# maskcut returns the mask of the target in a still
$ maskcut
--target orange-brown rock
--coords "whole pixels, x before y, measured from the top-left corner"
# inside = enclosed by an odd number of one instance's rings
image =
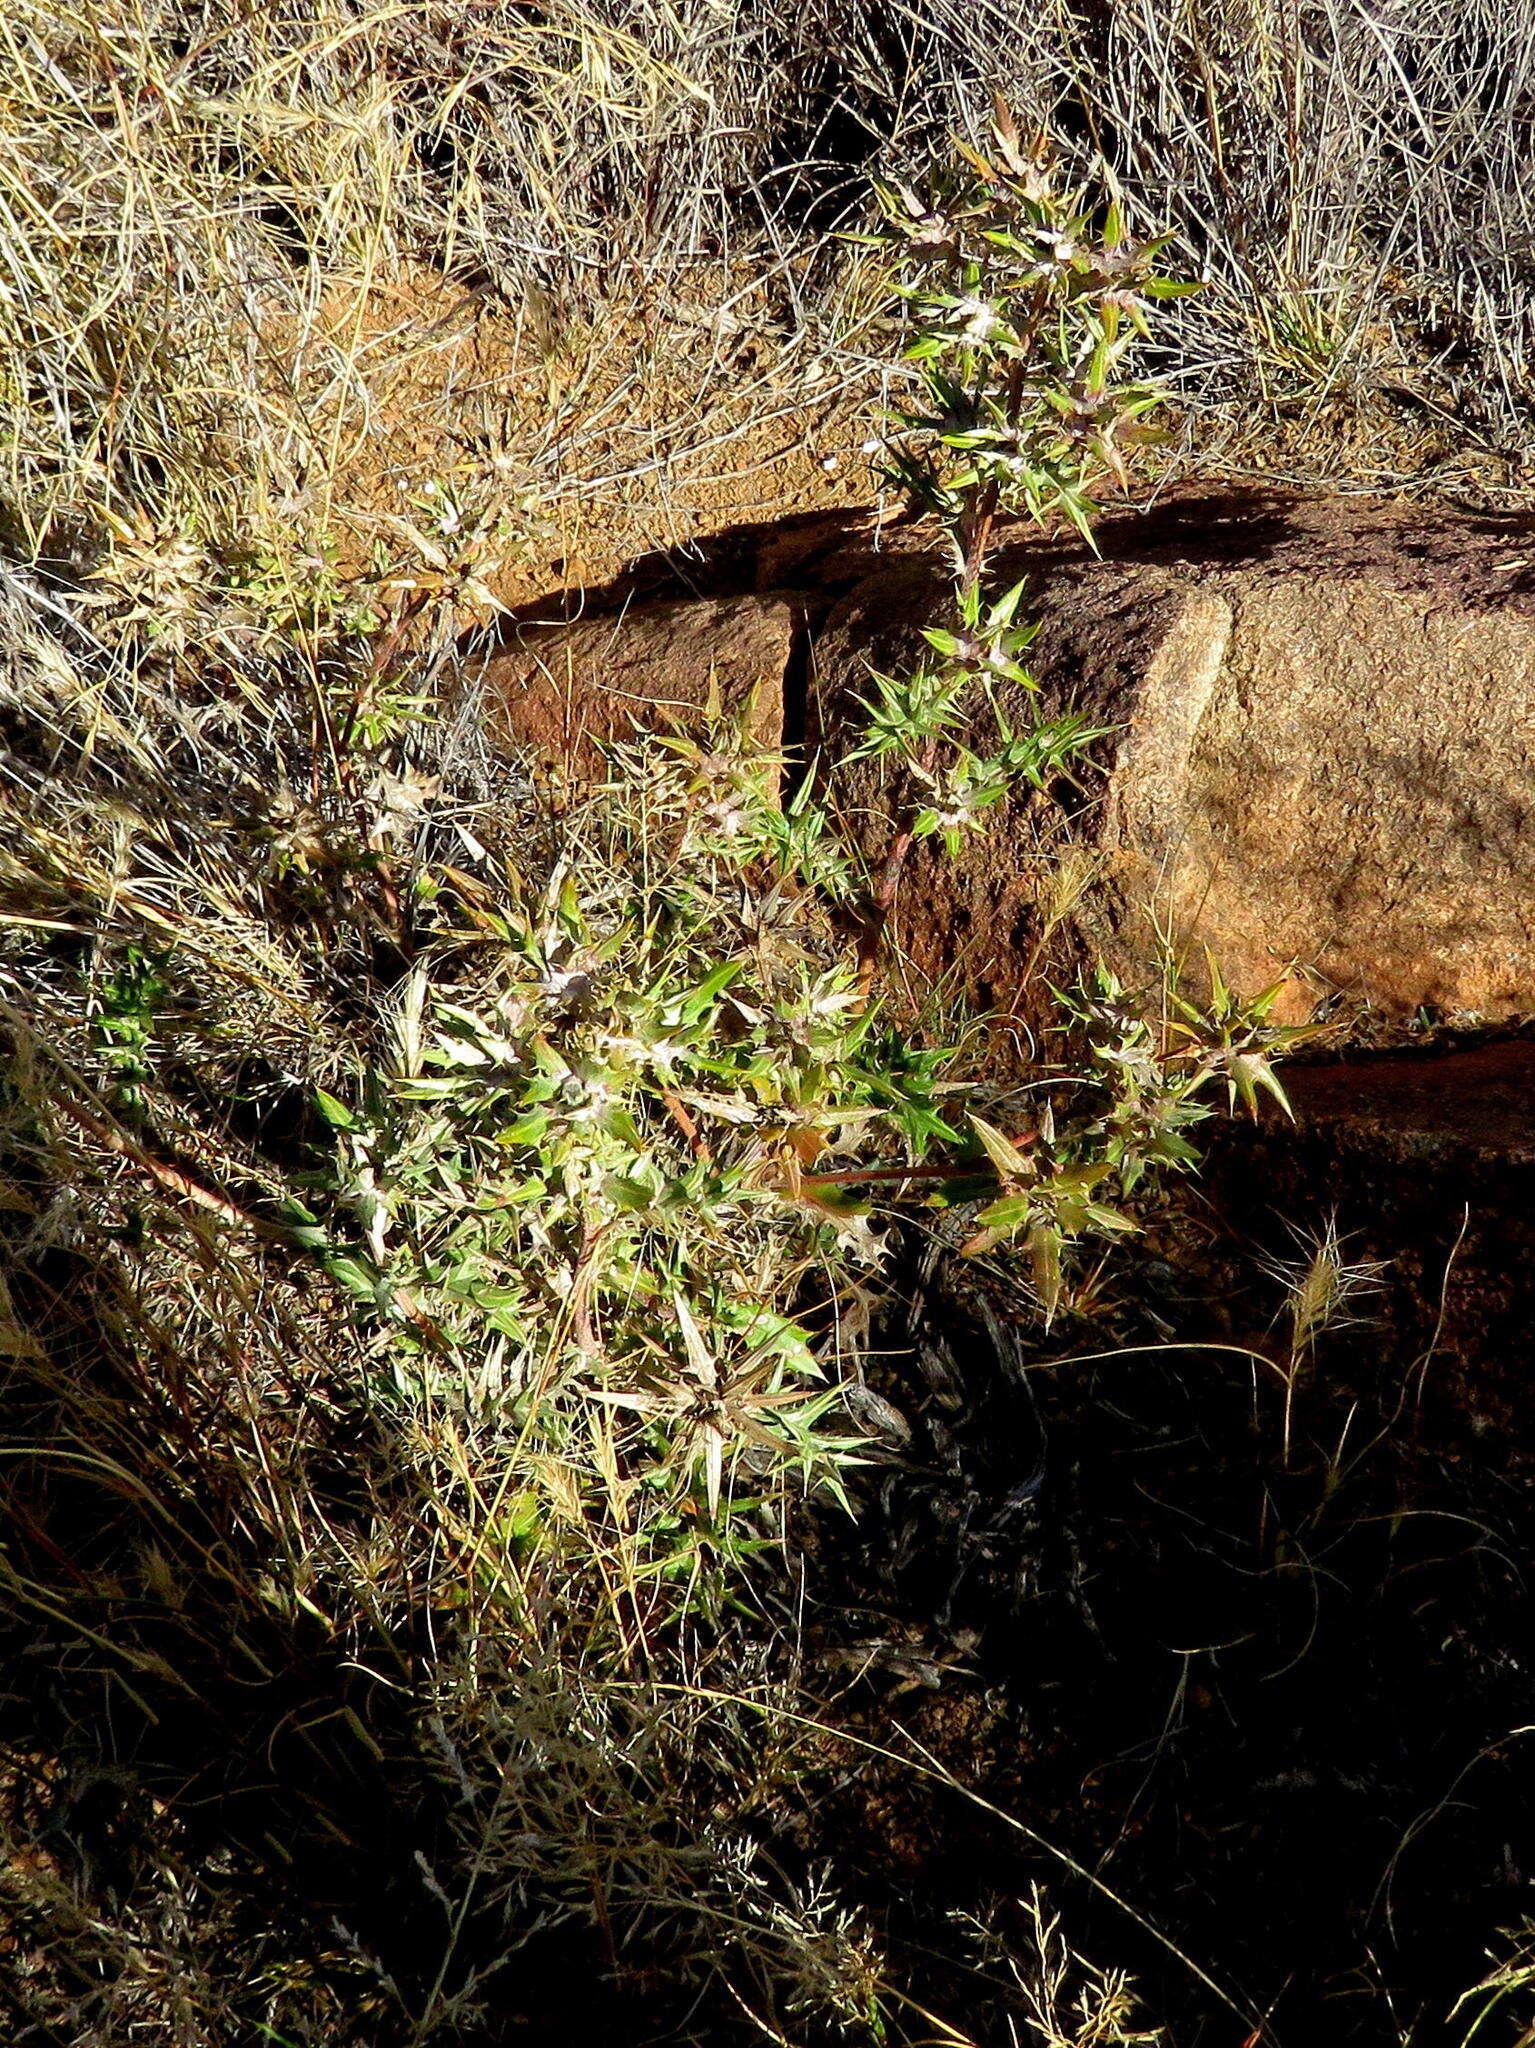
[[[783,685],[801,613],[788,598],[749,596],[638,604],[612,616],[520,625],[512,641],[486,659],[478,674],[491,727],[501,737],[535,749],[566,774],[586,780],[603,772],[602,743],[629,738],[639,731],[698,734],[719,717],[743,719],[753,736],[775,750],[781,743],[784,721]]]
[[[1005,542],[995,569],[1000,583],[1031,574],[1041,633],[1032,657],[1052,703],[1072,705],[1112,729],[1076,802],[1075,836],[1097,859],[1098,883],[1075,914],[1090,943],[1135,975],[1155,962],[1160,932],[1197,965],[1208,945],[1230,979],[1252,990],[1297,969],[1289,1015],[1339,993],[1393,1020],[1427,1009],[1487,1020],[1535,1013],[1535,531],[1530,522],[1476,518],[1404,504],[1249,497],[1189,499],[1150,517],[1106,523],[1100,559],[1081,546]],[[899,936],[924,973],[1006,1012],[1041,939],[1041,893],[1057,887],[1036,857],[1043,807],[1020,794],[952,864],[929,845],[914,859],[901,894]],[[815,643],[815,730],[831,756],[857,720],[871,665],[896,671],[920,656],[919,628],[942,612],[945,574],[936,558],[914,554],[860,580],[832,611]],[[876,858],[896,796],[887,776],[866,764],[836,777],[848,814]],[[971,742],[984,747],[995,721],[978,703]],[[1020,722],[1031,708],[1013,691],[1003,709]]]
[[[1338,996],[1398,1024],[1424,1008],[1461,1021],[1535,1015],[1535,524],[1386,501],[1188,491],[1152,512],[1105,520],[1099,548],[1004,531],[992,570],[999,585],[1027,576],[1040,633],[1032,655],[1048,709],[1076,708],[1109,733],[1050,800],[1017,792],[953,861],[924,841],[911,859],[896,908],[896,939],[920,980],[1027,1023],[1023,986],[1065,932],[1137,981],[1155,974],[1164,940],[1199,974],[1207,946],[1230,981],[1251,991],[1289,973],[1288,1016]],[[946,562],[930,530],[846,516],[765,533],[733,532],[687,572],[710,596],[643,602],[569,624],[525,624],[482,668],[495,727],[581,777],[601,770],[600,744],[639,728],[696,731],[716,712],[739,716],[770,746],[803,730],[836,805],[875,867],[889,846],[912,794],[883,763],[849,762],[875,668],[898,674],[926,653],[919,630],[945,614]],[[985,752],[997,719],[979,697],[966,736]],[[1017,726],[1035,716],[1034,700],[1004,690],[1000,710]]]

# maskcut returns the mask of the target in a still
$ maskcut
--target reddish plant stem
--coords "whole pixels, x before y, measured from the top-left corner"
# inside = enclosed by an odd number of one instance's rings
[[[907,820],[898,828],[885,857],[859,943],[859,990],[865,1000],[869,994],[899,893],[902,877],[915,843],[912,784],[932,774],[942,741],[936,733],[924,743],[913,773],[908,775],[902,794]],[[960,519],[957,537],[960,563],[955,582],[955,603],[963,629],[965,607],[981,588],[1001,502],[1001,485],[994,477],[980,488]],[[1035,290],[1019,335],[1021,350],[1007,377],[1005,415],[1010,426],[1016,427],[1023,410],[1027,380],[1027,364],[1035,352],[1048,306],[1048,291],[1040,284]]]
[[[55,1090],[52,1103],[106,1150],[130,1164],[157,1184],[161,1190],[231,1225],[287,1250],[295,1249],[292,1231],[250,1213],[221,1192],[207,1187],[187,1173],[157,1158],[120,1129],[109,1124],[60,1089]],[[392,1291],[395,1304],[434,1349],[449,1354],[452,1344],[435,1320],[424,1310],[409,1289],[397,1284]]]

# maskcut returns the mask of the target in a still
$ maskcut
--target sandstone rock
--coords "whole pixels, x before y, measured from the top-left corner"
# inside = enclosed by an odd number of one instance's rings
[[[1429,1168],[1460,1177],[1460,1198],[1483,1166],[1535,1168],[1535,1042],[1513,1039],[1472,1046],[1468,1049],[1361,1057],[1287,1069],[1286,1082],[1298,1129],[1330,1132],[1333,1143],[1353,1145],[1380,1166],[1388,1162],[1406,1173]],[[1459,1197],[1442,1205],[1451,1224],[1459,1217],[1463,1204]],[[1525,1203],[1526,1222],[1535,1227],[1535,1215]]]
[[[774,749],[781,745],[784,723],[783,685],[801,615],[794,601],[778,597],[742,596],[702,600],[637,604],[613,616],[520,625],[512,642],[489,656],[477,673],[492,730],[504,739],[535,748],[568,775],[585,779],[602,773],[601,742],[625,739],[642,730],[698,734],[713,718],[743,716],[753,735]]]
[[[1136,980],[1154,972],[1165,935],[1197,978],[1207,946],[1230,981],[1251,991],[1293,971],[1283,1014],[1296,1018],[1337,997],[1399,1025],[1423,1008],[1461,1020],[1535,1015],[1535,524],[1385,502],[1229,492],[1184,495],[1149,514],[1104,521],[1098,557],[1080,544],[1004,534],[994,569],[999,580],[1029,576],[1042,629],[1032,657],[1049,705],[1075,707],[1112,731],[1058,802],[1016,795],[952,864],[927,842],[913,856],[898,903],[897,936],[920,979],[1028,1024],[1024,987],[1062,930]],[[600,771],[599,741],[643,728],[697,731],[709,712],[742,713],[770,746],[804,732],[836,802],[873,864],[885,855],[905,798],[882,765],[847,763],[874,668],[894,672],[922,657],[919,628],[943,613],[947,571],[931,531],[847,515],[766,534],[737,530],[687,572],[713,595],[634,603],[610,616],[523,626],[481,669],[496,727],[581,777]],[[973,742],[984,749],[994,714],[983,700],[972,712]],[[797,702],[805,645],[811,644],[809,703]],[[1000,708],[1017,723],[1034,707],[1004,694]]]
[[[1229,979],[1251,990],[1298,969],[1287,1014],[1307,1014],[1325,996],[1357,998],[1389,1021],[1420,1010],[1495,1020],[1535,1012],[1535,539],[1530,522],[1481,519],[1400,504],[1245,497],[1190,499],[1152,517],[1106,523],[1100,560],[1078,545],[1006,544],[997,563],[998,581],[1034,577],[1033,614],[1044,622],[1033,659],[1051,701],[1073,704],[1116,732],[1101,746],[1073,827],[1098,856],[1100,883],[1076,914],[1087,941],[1133,974],[1155,961],[1158,931],[1197,964],[1208,945]],[[1044,807],[1018,796],[951,868],[929,847],[914,860],[903,889],[898,934],[923,973],[1007,1013],[1040,942]],[[812,730],[830,758],[857,719],[871,668],[909,665],[943,602],[942,564],[919,553],[864,578],[836,605],[816,641]],[[851,820],[876,859],[898,793],[868,765],[832,777]],[[983,745],[992,716],[978,704],[974,728]]]

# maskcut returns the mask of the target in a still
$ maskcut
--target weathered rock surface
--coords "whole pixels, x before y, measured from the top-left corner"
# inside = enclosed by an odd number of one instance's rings
[[[994,568],[999,581],[1028,576],[1041,633],[1031,656],[1050,704],[1075,707],[1111,730],[1060,805],[1018,793],[952,863],[926,842],[913,854],[896,911],[897,937],[920,979],[1005,1016],[1015,1010],[1050,926],[1139,979],[1155,970],[1163,934],[1198,975],[1207,945],[1231,982],[1252,991],[1294,970],[1282,1014],[1295,1018],[1338,996],[1398,1024],[1425,1008],[1454,1018],[1496,1020],[1535,1013],[1535,524],[1384,502],[1230,492],[1181,496],[1151,513],[1104,521],[1098,557],[1078,543],[1004,536]],[[872,864],[882,860],[908,795],[882,764],[847,764],[874,668],[895,672],[922,657],[921,628],[944,614],[947,571],[930,533],[918,526],[884,531],[853,516],[723,537],[715,558],[685,565],[697,597],[645,602],[569,625],[525,624],[483,670],[495,725],[580,776],[598,769],[598,743],[641,727],[696,730],[711,710],[744,715],[764,740],[804,739]],[[978,701],[969,737],[984,750],[995,715]],[[655,589],[665,566],[650,563],[633,587]],[[1034,712],[1016,696],[1001,709],[1017,723]]]
[[[1405,1170],[1427,1167],[1471,1178],[1488,1161],[1535,1170],[1535,1042],[1516,1038],[1460,1050],[1365,1058],[1287,1069],[1286,1085],[1300,1128],[1331,1131],[1337,1143],[1354,1145]],[[1523,1220],[1535,1228],[1535,1209]]]
[[[1041,632],[1033,659],[1050,695],[1112,726],[1076,828],[1101,857],[1101,887],[1084,911],[1093,943],[1134,972],[1154,959],[1158,930],[1197,963],[1207,944],[1230,980],[1254,990],[1296,967],[1291,1016],[1338,992],[1396,1020],[1422,1009],[1494,1019],[1535,1012],[1535,538],[1529,522],[1486,520],[1391,503],[1190,500],[1150,517],[1106,524],[1100,560],[1078,546],[1011,545],[998,560],[999,581],[1032,573]],[[1004,1009],[1039,929],[1033,807],[1020,798],[953,870],[931,855],[913,864],[902,912],[902,936],[926,972],[951,975]],[[914,557],[863,578],[833,610],[816,640],[816,726],[829,753],[854,718],[870,669],[910,662],[944,598],[940,564]],[[872,840],[894,797],[867,768],[843,781],[849,807]]]
[[[753,736],[776,749],[784,733],[784,687],[801,611],[791,598],[746,596],[636,604],[613,616],[521,625],[510,643],[489,657],[478,674],[490,723],[501,736],[537,749],[570,776],[585,778],[602,772],[601,745],[645,730],[697,734],[715,717],[742,717]]]

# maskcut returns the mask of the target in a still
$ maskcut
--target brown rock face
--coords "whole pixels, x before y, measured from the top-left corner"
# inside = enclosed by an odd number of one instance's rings
[[[1059,802],[1017,792],[953,863],[925,841],[909,863],[897,909],[896,936],[920,979],[1003,1015],[1021,1011],[1028,978],[1063,931],[1137,981],[1156,969],[1164,938],[1199,972],[1207,945],[1229,981],[1250,992],[1294,971],[1284,1014],[1301,1016],[1337,993],[1398,1022],[1424,1007],[1463,1020],[1535,1015],[1535,524],[1370,501],[1228,493],[1178,498],[1151,514],[1105,521],[1099,557],[1077,543],[1004,536],[994,567],[999,585],[1027,576],[1041,633],[1031,656],[1049,707],[1073,707],[1110,730]],[[850,515],[769,533],[733,533],[688,573],[710,596],[643,602],[569,624],[524,624],[481,671],[496,729],[580,777],[600,771],[599,743],[641,729],[696,731],[714,713],[740,715],[771,746],[804,733],[842,815],[874,865],[882,860],[911,796],[882,764],[847,763],[875,668],[895,673],[923,658],[919,628],[944,616],[947,572],[931,534],[921,527],[878,531]],[[992,706],[976,702],[968,738],[983,752],[997,725]],[[1017,691],[999,707],[1016,726],[1038,709]],[[797,677],[809,646],[809,702],[799,704]]]
[[[602,772],[601,742],[626,739],[640,730],[696,734],[717,717],[743,717],[752,735],[774,749],[782,743],[785,679],[801,609],[786,597],[737,596],[692,601],[640,603],[612,616],[521,626],[511,644],[490,656],[479,673],[490,723],[504,738],[536,749],[570,776],[589,778]]]
[[[1535,1011],[1535,541],[1529,527],[1386,504],[1199,500],[1104,527],[1102,560],[1077,547],[1022,544],[1003,550],[998,581],[1032,573],[1041,632],[1033,657],[1049,696],[1116,728],[1101,749],[1075,829],[1100,857],[1100,886],[1077,918],[1093,945],[1133,973],[1154,961],[1159,931],[1197,963],[1208,945],[1229,980],[1252,991],[1297,968],[1291,1016],[1340,991],[1397,1020],[1423,1008],[1492,1020]],[[922,967],[1007,1010],[1022,966],[1038,944],[1038,804],[1020,796],[949,873],[929,854],[909,874],[900,934]],[[870,671],[915,659],[918,628],[943,608],[942,570],[912,557],[860,582],[832,613],[816,644],[817,725],[832,755]],[[866,766],[841,777],[845,800],[871,850],[896,795]],[[974,720],[980,745],[992,720],[983,706]]]

